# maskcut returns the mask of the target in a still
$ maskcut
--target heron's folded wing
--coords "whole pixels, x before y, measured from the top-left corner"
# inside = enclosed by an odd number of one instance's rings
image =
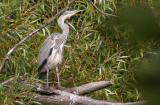
[[[40,47],[40,51],[38,57],[38,68],[43,62],[43,61],[47,59],[49,55],[50,50],[54,42],[51,38],[50,35],[44,42],[41,48]]]
[[[51,55],[53,51],[63,51],[63,47],[66,41],[63,37],[60,36],[63,36],[57,33],[55,33],[53,34],[46,39],[43,44],[40,50],[38,57],[38,67],[40,67],[44,62],[45,61],[47,60],[50,55]]]

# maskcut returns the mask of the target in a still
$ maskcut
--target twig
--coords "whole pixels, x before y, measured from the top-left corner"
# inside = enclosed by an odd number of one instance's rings
[[[16,79],[16,77],[12,77],[8,79],[1,83],[0,84],[1,85],[7,85],[7,84],[15,79]],[[23,76],[19,76],[18,79],[20,81],[25,81],[27,79]]]
[[[1,85],[5,85],[14,80],[16,78],[14,77],[11,78],[1,83]]]
[[[6,61],[9,59],[9,54],[10,56],[12,52],[13,54],[13,50],[14,52],[16,48],[17,48],[23,43],[30,37],[34,35],[36,33],[44,28],[50,23],[58,16],[69,8],[69,6],[76,0],[71,0],[73,1],[69,2],[67,6],[62,10],[55,15],[53,17],[40,27],[34,31],[29,34],[25,37],[18,43],[12,48],[9,50],[5,57],[2,61],[2,63],[0,67],[0,71],[1,73],[3,69]]]
[[[98,8],[91,0],[85,0],[88,1],[93,5],[94,9],[95,8],[101,13],[108,16],[119,17],[117,16],[112,14],[106,13]]]

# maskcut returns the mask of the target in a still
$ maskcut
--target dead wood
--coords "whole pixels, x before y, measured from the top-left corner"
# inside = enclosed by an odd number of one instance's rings
[[[30,84],[28,85],[34,89],[35,89],[34,99],[39,102],[43,104],[44,105],[144,105],[144,103],[142,102],[132,102],[128,103],[112,102],[100,100],[93,99],[85,96],[78,96],[81,95],[91,93],[91,92],[99,90],[111,85],[112,85],[112,82],[108,81],[101,81],[99,82],[94,82],[86,84],[83,85],[78,87],[72,88],[66,88],[60,87],[62,88],[58,89],[51,87],[47,87],[46,85],[36,84]]]

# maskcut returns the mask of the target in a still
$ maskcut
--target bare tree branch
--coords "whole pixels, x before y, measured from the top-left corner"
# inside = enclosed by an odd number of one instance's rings
[[[143,105],[147,102],[133,102],[125,103],[115,102],[111,102],[107,101],[99,100],[94,99],[83,96],[78,96],[81,95],[87,94],[101,89],[102,89],[111,85],[112,85],[112,82],[108,81],[104,81],[94,82],[82,85],[77,87],[71,88],[67,88],[61,87],[60,89],[52,88],[54,87],[49,87],[45,85],[39,84],[34,84],[28,83],[25,77],[21,76],[20,77],[19,79],[18,77],[18,81],[26,83],[27,85],[28,86],[34,90],[35,91],[30,92],[29,95],[34,96],[34,99],[39,102],[43,104],[44,105]],[[6,84],[7,84],[15,78],[14,76],[13,78],[11,78],[2,83],[3,85]]]
[[[14,80],[17,79],[21,82],[21,81],[25,81],[27,79],[23,76],[18,76],[20,77],[12,77],[6,80],[1,83],[0,84],[1,85],[7,85]]]
[[[133,102],[127,103],[111,102],[107,101],[99,100],[94,99],[83,96],[80,96],[66,92],[62,91],[57,92],[60,94],[58,95],[48,95],[50,96],[45,95],[35,94],[34,98],[38,101],[44,105],[144,105],[144,103],[142,102]]]
[[[98,82],[94,82],[82,85],[78,87],[72,88],[74,90],[74,94],[81,95],[87,94],[97,90],[99,90],[112,85],[113,83],[110,81],[100,81]]]
[[[93,5],[94,9],[95,8],[101,13],[107,16],[108,16],[119,17],[117,16],[112,14],[106,13],[98,8],[91,0],[85,0],[88,1]]]
[[[100,81],[98,82],[94,82],[86,84],[76,87],[72,88],[68,88],[62,87],[58,88],[58,90],[59,90],[75,94],[80,95],[82,95],[90,93],[94,91],[96,91],[112,85],[112,82],[108,81]],[[58,94],[56,91],[57,89],[52,87],[49,87],[45,85],[37,84],[28,84],[29,86],[34,88],[37,89],[38,92],[45,94]]]
[[[55,18],[68,9],[69,9],[69,7],[75,0],[70,1],[72,2],[68,2],[68,5],[63,9],[55,15],[53,17],[40,27],[34,31],[29,34],[25,37],[18,43],[12,48],[10,49],[2,61],[0,68],[0,72],[2,72],[3,69],[6,61],[9,59],[9,54],[10,56],[12,52],[13,54],[13,50],[14,52],[16,48],[17,48],[23,43],[30,37],[34,35],[36,33],[44,28],[53,21],[54,21]]]
[[[60,90],[58,90],[54,88],[45,86],[45,85],[38,84],[34,84],[28,85],[40,93],[38,93],[34,94],[34,99],[38,101],[44,105],[142,105],[145,103],[141,102],[133,102],[127,103],[113,102],[98,100],[90,98],[83,96],[76,95],[79,94],[88,93],[93,91],[99,90],[105,87],[109,85],[107,84],[111,84],[111,82],[107,81],[101,81],[99,82],[94,82],[77,87],[74,88],[76,88],[83,89],[78,91],[80,92],[74,91],[76,92],[72,91],[72,93],[66,91]],[[92,86],[88,88],[87,87],[87,86]],[[96,90],[95,88],[94,86],[96,86]],[[105,85],[106,83],[106,86]]]
[[[7,80],[1,83],[1,85],[5,85],[14,80],[15,78],[16,77],[11,77],[13,78],[10,78]]]

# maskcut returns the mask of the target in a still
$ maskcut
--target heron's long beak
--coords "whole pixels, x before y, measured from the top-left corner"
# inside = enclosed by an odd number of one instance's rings
[[[75,10],[74,9],[73,14],[75,14],[79,12],[84,11],[82,10]]]
[[[84,11],[82,10],[72,10],[74,11],[70,11],[68,19],[72,16],[79,12]]]

